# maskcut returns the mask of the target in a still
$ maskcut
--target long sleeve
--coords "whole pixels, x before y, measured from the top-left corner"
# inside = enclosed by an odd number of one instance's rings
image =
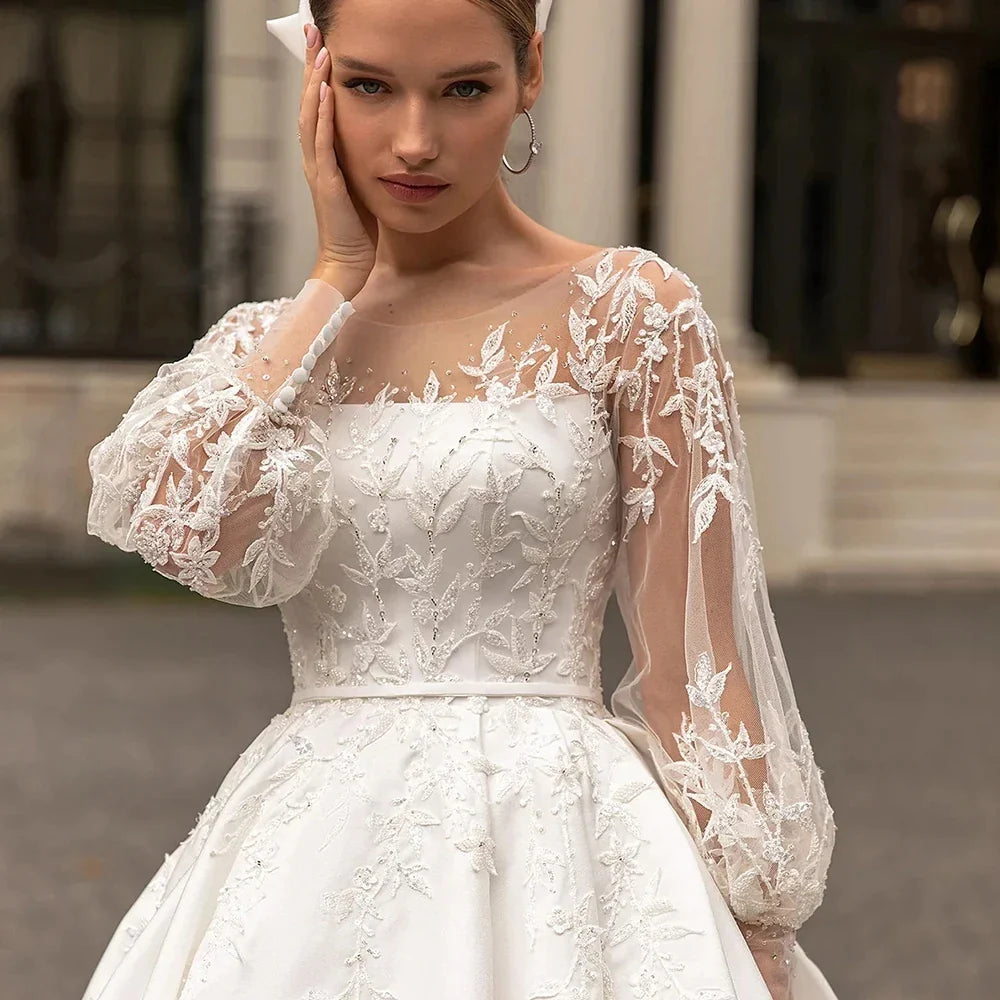
[[[338,290],[318,279],[309,279],[297,297],[234,306],[199,339],[185,358],[161,366],[152,381],[140,391],[114,431],[92,448],[88,460],[93,483],[86,530],[124,551],[135,551],[156,570],[205,596],[233,604],[259,607],[281,603],[296,594],[309,580],[336,525],[328,501],[330,468],[326,445],[330,409],[323,385],[332,352],[325,351],[353,309]]]
[[[822,902],[835,834],[833,815],[796,701],[768,596],[755,517],[751,478],[730,367],[722,355],[717,332],[692,281],[649,251],[641,251],[627,268],[615,295],[606,344],[617,345],[617,368],[609,393],[621,488],[620,534],[616,568],[616,595],[630,639],[633,661],[612,696],[613,715],[641,731],[663,786],[685,820],[733,914],[742,922],[796,931]]]

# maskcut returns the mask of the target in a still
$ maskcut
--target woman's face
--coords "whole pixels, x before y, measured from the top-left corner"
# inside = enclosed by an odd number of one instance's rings
[[[521,90],[510,36],[490,11],[468,0],[339,0],[335,26],[325,40],[332,59],[331,80],[335,102],[335,151],[353,195],[388,228],[411,233],[431,232],[460,215],[482,198],[495,182],[512,123],[523,107],[531,107],[541,87],[540,34],[535,38],[538,70]],[[418,201],[398,200],[382,177],[426,174],[448,187],[432,198]]]

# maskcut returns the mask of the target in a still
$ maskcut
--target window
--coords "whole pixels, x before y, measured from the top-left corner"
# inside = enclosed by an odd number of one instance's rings
[[[204,5],[180,0],[74,3],[64,2],[0,4],[0,34],[4,39],[5,65],[0,78],[0,99],[7,110],[0,122],[0,259],[0,355],[167,357],[186,352],[200,325],[203,209],[203,73]]]
[[[1000,174],[1000,6],[968,0],[764,0],[761,7],[755,191],[754,323],[771,341],[773,353],[805,375],[847,375],[889,358],[921,359],[929,373],[997,376],[1000,353],[1000,323],[984,308],[981,322],[970,327],[970,302],[982,299],[990,267],[1000,258],[996,236]],[[957,198],[967,218],[949,226],[946,216]],[[975,226],[969,226],[969,206],[979,213]]]

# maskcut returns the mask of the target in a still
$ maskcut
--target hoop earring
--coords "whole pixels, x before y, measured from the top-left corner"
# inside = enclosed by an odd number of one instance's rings
[[[523,167],[519,169],[514,169],[509,163],[505,153],[502,159],[504,167],[513,174],[520,174],[525,172],[530,166],[534,158],[540,151],[542,143],[537,140],[537,136],[535,124],[528,110],[525,108],[522,113],[527,116],[531,131],[531,137],[529,147],[529,156],[527,161]]]

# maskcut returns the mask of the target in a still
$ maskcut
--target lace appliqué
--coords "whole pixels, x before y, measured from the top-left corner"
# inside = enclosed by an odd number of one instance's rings
[[[183,1000],[207,998],[225,965],[244,964],[243,930],[290,859],[283,847],[287,826],[309,818],[329,832],[319,850],[333,849],[348,832],[356,849],[361,829],[368,830],[363,863],[344,873],[345,882],[320,894],[314,921],[328,920],[354,947],[336,948],[342,977],[334,993],[326,986],[309,989],[300,1000],[357,996],[401,1000],[405,994],[390,975],[392,947],[381,926],[389,908],[405,906],[420,913],[416,899],[427,900],[428,912],[442,903],[434,859],[440,840],[465,859],[470,880],[500,876],[506,853],[488,823],[490,814],[512,800],[529,820],[529,840],[520,844],[530,864],[517,875],[531,902],[524,915],[530,952],[551,953],[551,936],[570,943],[561,977],[538,982],[525,995],[529,1000],[590,995],[596,984],[608,995],[616,992],[607,953],[629,947],[636,951],[635,995],[650,1000],[669,995],[691,1000],[706,997],[704,971],[688,968],[669,951],[672,941],[702,932],[675,917],[681,907],[660,889],[666,872],[655,861],[643,822],[633,811],[641,796],[661,794],[653,780],[615,781],[616,765],[627,752],[599,722],[606,710],[587,701],[559,699],[558,725],[538,707],[554,705],[550,700],[518,697],[492,703],[487,699],[355,699],[298,705],[277,716],[229,774],[217,800],[225,805],[254,769],[268,768],[272,775],[221,824],[218,810],[205,814],[196,827],[201,844],[208,835],[218,844],[212,856],[234,853],[233,865],[181,994]],[[601,872],[599,891],[579,883],[577,873],[595,862],[573,856],[580,843],[575,818],[582,798],[591,800],[598,819],[593,847]],[[364,720],[333,754],[319,752],[308,734],[321,724],[345,726],[335,718],[343,711],[364,712]],[[410,758],[405,772],[389,776],[365,766],[377,744],[393,740]],[[468,743],[479,739],[473,718],[482,717],[486,739],[507,752],[486,756]],[[390,801],[373,787],[389,780],[399,785],[388,812],[373,803]],[[199,849],[175,852],[182,868],[196,861]],[[718,1000],[733,1000],[731,992],[721,987],[710,994]]]

